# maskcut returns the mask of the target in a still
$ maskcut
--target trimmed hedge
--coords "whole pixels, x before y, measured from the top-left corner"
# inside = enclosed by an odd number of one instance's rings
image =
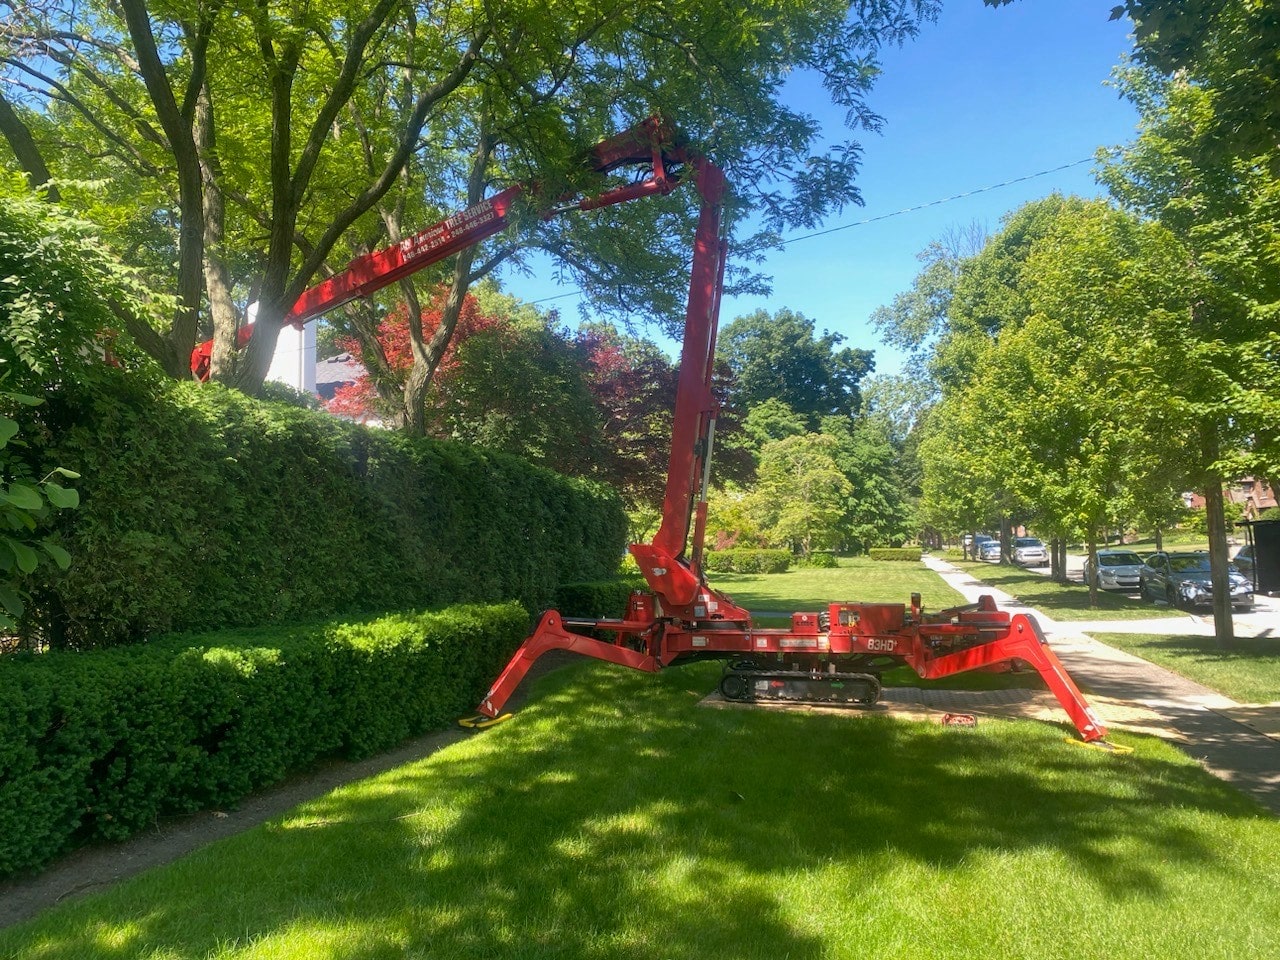
[[[157,388],[127,381],[83,399],[51,398],[41,465],[56,463],[80,473],[81,507],[58,518],[63,544],[73,557],[71,570],[36,583],[26,633],[43,637],[55,647],[87,648],[163,634],[303,621],[469,602],[520,601],[528,610],[549,606],[560,583],[603,579],[615,573],[626,536],[626,517],[616,494],[601,485],[564,477],[505,454],[363,427],[290,405],[260,402],[215,385],[175,384]]]
[[[735,548],[726,550],[707,552],[704,563],[705,569],[710,572],[756,573],[779,573],[788,571],[792,558],[791,554],[788,550]]]
[[[817,552],[797,558],[797,565],[804,568],[823,569],[836,569],[839,565],[837,557],[833,553]]]
[[[594,618],[624,618],[627,613],[631,592],[635,590],[648,590],[647,584],[640,576],[583,583],[565,584],[557,591],[555,607],[563,616]]]
[[[529,615],[515,604],[397,615],[361,623],[336,623],[162,639],[150,644],[88,652],[0,657],[0,877],[37,867],[85,841],[123,839],[163,816],[225,805],[328,756],[362,757],[396,745],[410,736],[446,725],[474,706],[528,631]]]
[[[897,561],[921,561],[923,552],[920,546],[905,546],[903,547],[872,547],[869,551],[870,558],[874,560]]]

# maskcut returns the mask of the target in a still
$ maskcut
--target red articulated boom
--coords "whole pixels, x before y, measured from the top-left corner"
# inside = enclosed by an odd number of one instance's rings
[[[299,329],[323,314],[360,297],[366,297],[418,271],[506,229],[515,203],[524,194],[537,192],[518,183],[399,242],[351,261],[344,270],[302,292],[283,322]],[[627,132],[600,143],[589,152],[586,163],[593,170],[604,175],[623,165],[640,165],[652,168],[653,174],[641,182],[621,186],[594,197],[562,203],[544,216],[552,216],[573,210],[590,210],[645,196],[668,193],[679,183],[678,176],[669,179],[664,165],[683,163],[683,150],[661,151],[660,144],[671,140],[665,123],[654,116]],[[190,357],[193,376],[203,382],[209,377],[213,340],[199,343]],[[239,329],[236,348],[243,349],[252,335],[252,322]]]
[[[592,197],[562,202],[543,216],[587,210],[668,192],[690,181],[702,199],[694,249],[661,525],[651,542],[629,546],[650,590],[633,592],[625,617],[615,620],[564,618],[556,611],[545,612],[479,705],[479,715],[460,722],[469,727],[485,727],[501,719],[502,707],[541,654],[557,648],[651,673],[684,662],[714,658],[728,662],[719,687],[726,698],[739,701],[791,701],[867,706],[879,699],[881,671],[904,663],[926,680],[1022,660],[1039,671],[1086,743],[1101,740],[1107,732],[1048,645],[1034,618],[1000,611],[988,595],[977,604],[924,614],[918,594],[908,604],[832,602],[825,611],[793,613],[790,629],[753,627],[750,613],[707,584],[703,568],[707,499],[717,408],[711,384],[727,248],[721,225],[727,186],[722,170],[683,144],[660,118],[654,117],[590,150],[588,167],[601,174],[633,166],[643,177]],[[285,320],[297,327],[350,300],[367,295],[505,229],[517,198],[537,190],[515,185],[392,246],[354,260],[346,270],[303,292]],[[212,342],[199,345],[191,356],[194,375],[207,379]],[[585,630],[615,635],[612,641],[596,639]],[[241,330],[238,346],[246,344],[251,326]]]

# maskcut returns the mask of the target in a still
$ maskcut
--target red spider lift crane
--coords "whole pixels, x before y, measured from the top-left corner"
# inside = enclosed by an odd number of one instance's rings
[[[505,718],[501,710],[537,658],[557,648],[647,672],[707,658],[727,661],[719,689],[727,699],[737,701],[786,701],[867,706],[879,699],[881,671],[904,663],[925,680],[1023,661],[1038,671],[1087,744],[1103,740],[1107,732],[1051,649],[1034,618],[999,610],[989,595],[972,605],[926,614],[915,593],[908,604],[832,601],[824,611],[793,612],[789,629],[754,627],[750,613],[708,584],[703,568],[708,486],[717,412],[711,382],[727,248],[721,219],[728,184],[721,169],[683,143],[660,118],[655,116],[589,151],[588,167],[603,175],[627,166],[642,172],[640,178],[592,197],[562,202],[543,216],[597,208],[670,191],[690,181],[702,199],[696,231],[661,525],[651,542],[629,546],[649,589],[633,592],[623,619],[580,619],[547,610],[463,726],[482,728]],[[346,270],[303,292],[285,321],[297,326],[357,297],[365,296],[504,229],[516,198],[533,189],[515,185],[401,242],[353,261]],[[212,342],[199,345],[191,356],[194,374],[207,379]],[[586,631],[614,635],[612,640],[597,639]]]

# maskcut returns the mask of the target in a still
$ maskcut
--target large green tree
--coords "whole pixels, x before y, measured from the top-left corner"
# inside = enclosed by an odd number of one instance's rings
[[[1215,629],[1220,644],[1228,644],[1234,636],[1227,582],[1227,547],[1222,482],[1242,473],[1271,474],[1280,468],[1280,334],[1276,319],[1280,314],[1280,184],[1273,173],[1276,147],[1263,154],[1242,156],[1220,149],[1221,100],[1213,87],[1181,77],[1166,78],[1149,71],[1133,70],[1122,74],[1122,88],[1143,112],[1140,135],[1133,143],[1110,153],[1102,177],[1120,201],[1141,215],[1157,220],[1182,242],[1185,253],[1178,270],[1194,280],[1198,290],[1187,306],[1194,353],[1213,381],[1195,394],[1197,427],[1195,438],[1201,471],[1196,485],[1205,495],[1215,594]]]
[[[789,437],[766,444],[761,453],[756,485],[748,498],[748,514],[771,543],[793,549],[805,556],[815,550],[836,548],[842,541],[842,523],[853,488],[836,461],[838,441],[834,436],[815,433]]]
[[[859,197],[853,183],[861,152],[852,140],[830,146],[816,118],[782,104],[781,81],[794,70],[816,71],[854,129],[881,123],[865,101],[883,45],[908,39],[937,6],[936,0],[888,0],[867,5],[787,3],[765,15],[745,15],[739,5],[629,6],[595,2],[553,7],[531,3],[423,5],[397,0],[362,5],[336,0],[303,8],[218,0],[6,3],[2,63],[23,120],[55,177],[93,171],[114,183],[121,208],[137,197],[156,250],[169,246],[176,267],[166,285],[177,304],[166,327],[133,331],[173,376],[182,376],[206,309],[214,331],[214,374],[251,391],[260,384],[284,316],[302,289],[355,253],[465,206],[502,184],[540,182],[548,199],[586,185],[575,159],[588,145],[659,109],[730,173],[735,213],[759,212],[764,235],[737,239],[744,258],[784,227],[807,224]],[[678,323],[686,247],[669,239],[687,235],[691,198],[678,196],[551,224],[524,217],[513,236],[552,252],[598,307],[649,313]],[[454,310],[472,282],[515,249],[511,237],[462,253],[431,280],[447,279]],[[258,303],[256,334],[241,359],[234,349],[238,309],[251,299]],[[421,345],[426,380],[439,345]],[[738,272],[730,279],[750,288],[754,278]]]
[[[833,415],[853,416],[861,406],[860,382],[874,367],[872,351],[840,346],[845,338],[830,331],[817,335],[814,321],[784,307],[771,315],[762,309],[735,319],[720,333],[719,352],[736,376],[737,403],[748,410],[770,399],[778,400],[805,419],[811,429],[816,429],[822,417]]]

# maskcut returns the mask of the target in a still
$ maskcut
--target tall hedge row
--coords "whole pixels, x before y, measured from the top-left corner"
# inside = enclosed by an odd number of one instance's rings
[[[0,657],[0,877],[40,866],[64,850],[92,840],[123,838],[167,815],[228,804],[328,755],[364,756],[392,746],[417,733],[445,725],[474,706],[525,635],[530,618],[517,604],[456,608],[434,613],[402,614],[362,623],[336,623],[161,639],[152,643],[89,651]]]
[[[560,583],[602,579],[615,573],[626,535],[626,518],[616,495],[599,485],[569,479],[510,456],[353,425],[295,406],[262,403],[213,385],[184,384],[156,387],[128,384],[81,399],[51,398],[41,466],[55,464],[80,472],[81,508],[63,515],[63,544],[75,560],[69,571],[36,586],[35,627],[57,646],[82,648],[127,641],[171,631],[205,630],[457,603],[518,600],[531,610],[549,606]]]

